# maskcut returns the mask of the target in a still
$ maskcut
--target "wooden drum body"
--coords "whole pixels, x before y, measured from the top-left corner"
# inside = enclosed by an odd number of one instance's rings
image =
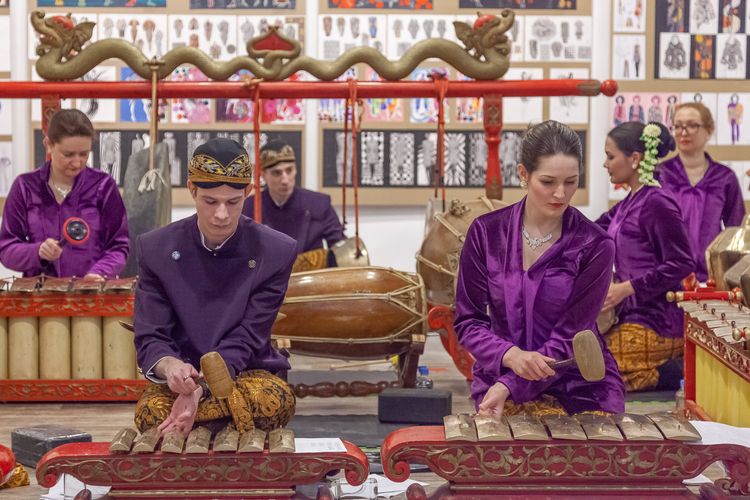
[[[145,382],[138,380],[133,334],[120,326],[118,320],[132,322],[134,279],[112,280],[103,283],[62,278],[16,278],[9,284],[9,291],[0,293],[0,380],[0,401],[50,401],[83,400],[87,401],[132,400],[139,394]]]
[[[426,319],[427,307],[423,283],[419,275],[378,267],[352,267],[348,268],[336,268],[292,274],[284,303],[279,312],[286,316],[274,324],[271,335],[280,345],[298,354],[354,360],[383,358],[390,355],[399,355],[401,385],[414,386],[418,357],[423,351],[426,334]]]
[[[431,306],[438,305],[453,307],[455,300],[455,289],[460,255],[469,226],[479,216],[508,205],[498,200],[491,200],[485,197],[464,202],[457,200],[452,200],[448,211],[436,214],[427,223],[425,236],[420,249],[416,256],[417,262],[417,272],[422,278],[425,284],[427,300]]]

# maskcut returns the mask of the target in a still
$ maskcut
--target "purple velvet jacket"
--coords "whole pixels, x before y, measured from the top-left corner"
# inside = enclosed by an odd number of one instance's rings
[[[636,293],[622,301],[617,308],[618,323],[641,323],[664,337],[681,337],[683,333],[683,315],[677,306],[666,301],[666,291],[681,289],[681,280],[688,276],[695,268],[686,231],[679,208],[669,193],[660,188],[644,186],[634,194],[630,194],[596,221],[601,226],[613,237],[616,246],[615,267],[615,277],[618,282],[630,281]]]
[[[323,247],[323,240],[326,240],[329,247],[339,241],[344,239],[343,228],[334,209],[331,204],[330,196],[297,187],[284,205],[280,207],[275,204],[266,188],[262,193],[262,223],[297,240],[297,254]],[[246,199],[243,209],[243,214],[248,217],[253,218],[254,214],[254,195]]]
[[[606,371],[605,378],[598,382],[586,382],[575,367],[557,370],[556,375],[542,381],[528,381],[502,365],[503,355],[512,347],[538,352],[559,360],[572,357],[572,338],[578,331],[588,329],[597,332],[596,321],[610,284],[614,255],[614,246],[610,237],[572,206],[564,212],[561,236],[527,271],[523,270],[523,239],[521,231],[525,199],[515,204],[479,217],[471,225],[461,254],[456,298],[455,328],[460,342],[476,359],[471,390],[476,404],[480,403],[488,389],[498,381],[509,387],[512,402],[521,403],[536,399],[545,393],[555,396],[570,414],[594,409],[610,412],[624,412],[624,387],[615,361],[601,337],[600,344],[604,353]]]
[[[242,216],[235,234],[218,249],[211,252],[203,245],[197,223],[198,216],[194,215],[140,236],[136,243],[139,262],[139,279],[136,290],[134,315],[135,343],[139,365],[145,372],[164,356],[173,356],[191,364],[199,370],[200,356],[211,351],[218,351],[224,358],[232,375],[251,369],[261,369],[276,373],[290,367],[287,359],[271,346],[270,330],[284,298],[295,257],[295,241],[284,235]]]
[[[740,185],[736,175],[730,168],[713,160],[707,153],[706,155],[709,165],[703,177],[695,186],[691,185],[679,156],[663,162],[657,169],[656,176],[665,190],[671,193],[680,208],[690,242],[691,254],[696,264],[695,273],[700,282],[708,279],[705,255],[706,249],[716,236],[726,227],[740,225],[745,213],[745,208]]]
[[[13,183],[6,201],[0,229],[0,262],[8,268],[23,273],[25,277],[43,273],[54,276],[83,276],[90,273],[111,277],[118,275],[125,265],[128,253],[128,227],[125,207],[115,181],[107,173],[87,167],[76,177],[71,191],[61,204],[57,203],[49,185],[50,165],[49,161],[37,170],[19,175]],[[38,254],[42,242],[48,238],[61,239],[63,222],[70,217],[80,217],[90,225],[91,236],[86,243],[79,245],[65,245],[59,259],[44,266]]]

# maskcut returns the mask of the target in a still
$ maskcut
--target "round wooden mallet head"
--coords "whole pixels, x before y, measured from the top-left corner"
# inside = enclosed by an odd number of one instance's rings
[[[604,378],[605,370],[603,355],[599,341],[596,334],[591,330],[584,330],[577,333],[573,339],[573,348],[576,364],[584,379],[591,382],[602,380]]]
[[[209,352],[201,357],[200,362],[201,370],[212,394],[219,399],[227,399],[232,393],[234,384],[228,369],[224,360],[218,352]]]
[[[70,217],[63,222],[62,238],[61,243],[65,242],[74,245],[80,245],[86,242],[90,236],[90,227],[83,219],[76,217]]]

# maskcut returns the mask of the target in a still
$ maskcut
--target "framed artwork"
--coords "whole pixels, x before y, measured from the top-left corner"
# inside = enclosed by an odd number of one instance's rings
[[[77,98],[74,106],[85,113],[93,123],[112,123],[117,121],[117,100],[113,99],[85,98]],[[104,66],[100,65],[91,70],[79,80],[89,82],[116,81],[117,68],[110,66]]]
[[[524,23],[525,30],[524,39],[526,43],[525,56],[525,62],[543,62],[566,61],[575,62],[590,61],[592,48],[591,31],[591,17],[587,16],[526,16]]]
[[[612,39],[612,57],[611,61],[612,67],[612,78],[619,80],[645,80],[645,55],[646,39],[645,35],[614,35]]]
[[[655,122],[662,123],[672,131],[676,106],[680,104],[682,95],[678,93],[652,93],[635,92],[631,93],[619,93],[611,100],[610,129],[628,121],[644,123]]]
[[[160,142],[167,144],[170,167],[170,184],[174,187],[186,187],[188,161],[196,147],[213,138],[222,137],[235,140],[245,147],[252,159],[254,155],[254,142],[253,133],[241,131],[197,130],[161,130],[159,134]],[[129,158],[133,154],[150,146],[151,140],[147,130],[97,130],[98,135],[88,165],[108,173],[122,186]],[[285,130],[283,131],[265,131],[261,133],[261,147],[271,140],[281,140],[291,145],[297,153],[298,158],[302,158],[302,130]],[[43,137],[41,131],[37,129],[34,133],[34,157],[35,165],[41,165],[45,160],[45,151],[42,141]],[[298,162],[297,183],[301,186],[303,162]],[[0,169],[2,168],[1,151],[0,149]]]
[[[297,0],[190,0],[190,8],[193,9],[282,9],[289,10],[296,9],[296,4]]]
[[[327,0],[327,7],[330,9],[369,9],[392,10],[429,10],[433,9],[433,0]]]
[[[163,8],[167,6],[167,0],[37,0],[37,7],[64,7],[69,8],[71,7],[86,8]]]
[[[557,97],[550,97],[549,119],[568,124],[588,124],[589,118],[589,97],[581,96],[561,96]],[[549,79],[589,79],[589,68],[550,68]]]
[[[15,176],[12,151],[12,141],[0,141],[0,197],[6,197],[9,191]]]
[[[459,7],[468,9],[485,8],[495,8],[532,9],[563,10],[575,10],[577,7],[577,0],[459,0]]]
[[[388,130],[363,130],[357,142],[359,184],[362,189],[383,188],[395,188],[400,189],[429,187],[434,185],[436,170],[437,132],[427,130]],[[461,130],[448,130],[445,134],[445,149],[444,180],[445,186],[459,188],[481,188],[485,185],[487,149],[483,131]],[[344,132],[339,129],[324,129],[322,145],[323,162],[322,187],[327,188],[341,187],[344,169]],[[499,154],[504,187],[519,187],[516,170],[521,139],[524,130],[509,129],[502,132]],[[577,131],[586,150],[586,131]],[[351,176],[350,159],[346,159],[347,174]],[[585,172],[581,175],[580,186],[585,186]],[[351,153],[351,141],[346,147]],[[388,191],[379,191],[384,197]]]
[[[717,100],[717,111],[715,115],[717,143],[719,145],[744,146],[750,146],[750,125],[747,119],[750,102],[750,93],[719,93]]]
[[[617,0],[612,3],[613,15],[613,32],[621,32],[644,33],[646,26],[646,16],[647,0]]]
[[[543,106],[544,98],[540,97],[510,97],[503,99],[503,119],[504,123],[514,123],[527,125],[543,121]],[[511,67],[505,75],[503,79],[510,80],[540,80],[544,78],[544,71],[542,68],[520,67]]]
[[[0,72],[10,72],[10,45],[9,41],[10,25],[10,15],[0,15],[0,33],[5,33],[6,39],[0,46]]]

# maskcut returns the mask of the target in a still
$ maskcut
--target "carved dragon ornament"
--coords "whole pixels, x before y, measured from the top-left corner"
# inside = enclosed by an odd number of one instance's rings
[[[506,8],[498,15],[479,15],[472,25],[458,21],[454,22],[456,34],[464,46],[442,39],[428,39],[415,44],[398,61],[389,61],[381,53],[370,47],[359,47],[349,50],[333,61],[323,61],[301,55],[301,44],[296,40],[286,37],[274,27],[247,42],[247,56],[239,56],[225,62],[218,62],[196,48],[182,47],[171,50],[161,60],[149,59],[133,44],[120,39],[104,39],[83,47],[92,38],[95,22],[74,23],[70,15],[46,17],[44,11],[32,11],[31,24],[40,35],[39,58],[36,64],[37,73],[46,80],[73,80],[81,77],[104,61],[111,59],[121,59],[141,77],[151,80],[154,67],[159,79],[167,78],[177,67],[186,64],[194,65],[212,80],[226,80],[240,70],[249,70],[255,77],[268,81],[281,81],[300,71],[305,71],[322,81],[331,81],[343,74],[347,69],[359,63],[367,64],[386,80],[399,80],[408,76],[419,64],[428,59],[440,59],[463,74],[478,80],[494,80],[503,76],[510,65],[510,40],[505,34],[513,25],[514,13]]]

